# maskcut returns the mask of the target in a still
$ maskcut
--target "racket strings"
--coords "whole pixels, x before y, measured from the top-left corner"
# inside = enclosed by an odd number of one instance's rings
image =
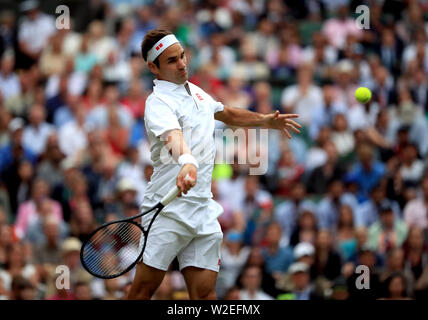
[[[117,222],[109,225],[97,231],[88,241],[85,245],[82,251],[82,260],[91,273],[101,277],[113,277],[125,272],[137,260],[140,254],[139,245],[144,232],[135,224],[128,222]]]

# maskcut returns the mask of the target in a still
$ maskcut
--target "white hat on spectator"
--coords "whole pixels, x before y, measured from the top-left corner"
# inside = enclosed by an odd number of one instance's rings
[[[73,159],[69,157],[67,157],[61,161],[61,169],[64,171],[68,171],[66,170],[72,169],[76,167],[76,161]]]
[[[117,186],[117,190],[120,194],[120,192],[129,191],[137,191],[137,189],[135,185],[130,179],[126,178],[122,178],[118,183]]]
[[[82,245],[81,241],[77,238],[73,237],[68,237],[63,243],[61,249],[63,254],[64,254],[75,251],[80,251]]]
[[[36,0],[29,0],[22,2],[20,6],[20,10],[23,12],[27,12],[37,8],[39,7],[39,2]]]
[[[337,64],[337,68],[339,72],[343,73],[347,73],[352,72],[353,68],[353,65],[351,61],[347,59],[343,59],[345,60],[342,60]]]
[[[289,267],[288,271],[290,274],[294,274],[300,272],[308,272],[309,270],[309,266],[307,263],[301,262],[295,262]]]
[[[298,244],[297,244],[295,248],[294,249],[294,255],[295,259],[299,259],[305,256],[310,256],[314,255],[315,251],[315,249],[313,245],[311,243],[307,242],[302,242]]]
[[[15,119],[11,120],[8,127],[9,131],[13,133],[14,132],[19,129],[23,129],[25,124],[23,119],[18,117],[19,118],[13,118]]]

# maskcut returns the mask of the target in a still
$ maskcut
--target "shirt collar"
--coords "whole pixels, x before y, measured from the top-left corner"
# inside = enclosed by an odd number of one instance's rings
[[[154,86],[154,90],[158,91],[170,91],[181,90],[185,93],[187,94],[187,92],[184,86],[186,84],[177,84],[169,81],[163,80],[155,79],[153,80]]]

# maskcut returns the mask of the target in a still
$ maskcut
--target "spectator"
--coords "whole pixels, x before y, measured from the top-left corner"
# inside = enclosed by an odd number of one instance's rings
[[[105,104],[95,107],[87,116],[87,123],[98,129],[106,129],[111,121],[111,115],[116,114],[116,115],[121,126],[129,129],[132,125],[133,122],[132,115],[125,106],[120,103],[119,98],[119,93],[117,88],[111,83],[105,87]]]
[[[414,97],[415,101],[418,105],[422,107],[425,112],[425,114],[428,110],[428,93],[427,78],[425,73],[423,69],[418,68],[413,78],[410,83],[410,88],[411,92]]]
[[[51,36],[48,40],[48,44],[43,49],[41,53],[39,64],[40,70],[44,75],[48,77],[52,75],[57,75],[63,73],[66,65],[67,57],[63,53],[63,36],[58,32]]]
[[[329,18],[325,23],[322,31],[325,36],[333,47],[337,49],[343,49],[344,47],[347,36],[351,34],[359,37],[362,33],[360,29],[356,26],[355,22],[352,18],[348,16],[349,12],[349,9],[347,5],[340,5],[336,12],[338,17]]]
[[[282,294],[277,298],[280,300],[316,300],[320,299],[315,292],[313,284],[311,283],[311,279],[309,269],[309,265],[303,262],[296,262],[291,265],[289,269],[289,273],[291,278],[291,290],[287,293]]]
[[[332,180],[339,179],[344,175],[345,171],[343,165],[339,162],[338,155],[338,151],[336,145],[331,141],[326,141],[323,146],[323,149],[327,157],[325,162],[321,166],[317,166],[314,170],[311,171],[309,176],[307,179],[309,192],[314,194],[319,195],[323,194],[328,187],[328,182]]]
[[[96,229],[96,223],[93,214],[92,209],[88,202],[84,201],[85,202],[76,203],[75,207],[72,213],[70,220],[70,234],[74,237],[79,239],[83,241],[87,240],[89,235],[92,231]]]
[[[83,282],[78,282],[74,284],[74,291],[73,289],[74,296],[74,300],[92,300],[92,294],[91,289],[88,283],[81,281]]]
[[[265,263],[262,255],[262,251],[260,247],[252,246],[249,256],[241,274],[238,277],[237,281],[237,285],[242,285],[242,278],[244,270],[248,267],[255,267],[261,269],[261,289],[265,292],[272,297],[276,297],[279,292],[275,285],[275,280],[271,274],[267,272]]]
[[[85,112],[82,106],[80,104],[75,111],[75,118],[70,121],[66,123],[59,129],[58,136],[59,144],[62,152],[69,158],[78,160],[82,155],[83,151],[87,146],[87,131],[89,130],[89,126],[85,125]]]
[[[107,61],[109,53],[110,54],[117,48],[113,39],[106,35],[106,27],[104,22],[99,20],[94,20],[96,21],[92,21],[88,27],[88,40],[89,52],[94,54],[97,58],[100,64],[105,64]]]
[[[82,243],[77,238],[73,237],[69,237],[63,241],[61,248],[62,258],[62,264],[68,267],[70,271],[70,282],[72,286],[78,282],[79,280],[91,278],[87,272],[83,270],[80,264],[80,251]]]
[[[313,117],[314,112],[318,107],[322,98],[322,89],[313,83],[313,71],[311,65],[301,65],[298,72],[297,84],[286,88],[282,93],[281,102],[284,112],[299,114],[299,120],[301,125],[309,127]]]
[[[216,59],[218,60],[216,67],[216,76],[220,79],[228,79],[231,70],[236,62],[236,55],[232,48],[228,47],[226,43],[226,35],[220,32],[215,32],[210,35],[209,45],[205,46],[200,50],[198,54],[197,59],[199,66],[203,66]]]
[[[38,167],[37,174],[38,177],[44,180],[53,188],[62,183],[63,177],[61,168],[61,164],[65,156],[61,150],[59,145],[58,136],[55,134],[51,134],[48,138],[46,142],[46,147],[45,151],[42,156],[42,160]]]
[[[53,17],[47,15],[39,11],[39,2],[36,0],[28,0],[21,3],[20,8],[25,15],[18,28],[19,51],[23,53],[23,59],[19,66],[24,68],[28,68],[38,60],[44,47],[48,43],[49,37],[55,33],[55,23]]]
[[[386,186],[385,181],[381,181],[375,186],[374,186],[370,193],[370,198],[364,202],[358,205],[355,212],[356,217],[355,221],[357,226],[364,226],[369,227],[375,222],[379,220],[379,214],[381,206],[384,201],[389,201],[392,207],[393,212],[395,217],[398,218],[402,216],[400,207],[398,203],[386,197]]]
[[[333,141],[337,149],[339,156],[344,157],[348,156],[354,149],[355,145],[355,140],[353,135],[351,131],[349,130],[347,120],[344,114],[338,114],[335,115],[333,123],[332,141]]]
[[[390,202],[386,200],[381,205],[379,213],[380,217],[379,221],[374,223],[369,229],[368,234],[368,244],[372,249],[377,251],[383,254],[389,250],[396,247],[401,247],[405,240],[407,236],[408,230],[407,226],[403,220],[399,218],[395,218]]]
[[[356,251],[357,243],[356,236],[356,232],[354,220],[352,208],[350,206],[345,204],[340,206],[339,211],[339,217],[338,219],[336,236],[337,246],[341,254],[343,261],[347,261]]]
[[[289,196],[290,192],[290,186],[300,179],[304,172],[304,167],[295,161],[293,153],[290,149],[284,148],[281,156],[278,162],[277,167],[277,175],[278,183],[276,195],[285,198]]]
[[[373,147],[367,144],[363,144],[358,149],[359,157],[359,161],[352,169],[349,173],[347,178],[356,182],[359,188],[358,193],[358,197],[359,203],[367,199],[368,194],[374,186],[378,183],[385,173],[385,165],[379,161],[374,158]]]
[[[29,280],[22,276],[17,276],[13,278],[11,288],[11,296],[12,300],[36,300],[36,290],[33,285]]]
[[[99,62],[98,58],[95,54],[95,53],[89,51],[89,36],[90,35],[86,34],[82,37],[80,45],[80,49],[79,51],[74,58],[74,67],[76,72],[90,73],[90,72],[94,66]]]
[[[394,76],[398,76],[400,72],[400,65],[402,60],[403,48],[403,44],[401,40],[396,35],[392,29],[386,28],[382,31],[381,41],[376,47],[376,51],[378,55],[381,59],[382,63]]]
[[[339,215],[339,206],[345,204],[349,205],[354,212],[357,206],[357,201],[353,195],[345,192],[344,186],[342,181],[337,179],[329,181],[328,188],[328,192],[324,198],[320,201],[317,211],[317,216],[318,224],[320,228],[332,229],[337,223]]]
[[[247,37],[241,41],[240,52],[242,56],[242,60],[236,63],[232,69],[231,74],[235,75],[239,75],[240,77],[249,81],[253,81],[264,80],[268,78],[270,71],[266,65],[266,64],[260,61],[257,55],[257,49]]]
[[[21,94],[21,86],[18,75],[14,71],[15,58],[12,53],[6,51],[1,58],[0,65],[0,92],[5,102],[8,98],[17,96]]]
[[[3,176],[3,180],[6,185],[6,189],[9,195],[10,208],[14,219],[18,208],[18,204],[24,202],[28,200],[30,196],[30,189],[32,181],[34,174],[32,165],[29,161],[23,160],[18,163],[10,166],[8,171],[4,172]]]
[[[35,179],[32,184],[31,198],[27,201],[19,205],[18,212],[15,224],[15,231],[19,238],[23,238],[30,225],[37,222],[42,216],[51,215],[55,217],[59,220],[63,220],[62,210],[58,202],[48,198],[49,194],[49,186],[46,181],[39,179]]]
[[[385,294],[382,296],[385,297],[381,300],[411,300],[407,297],[406,290],[407,282],[405,277],[400,273],[395,273],[390,276],[384,283],[385,290]]]
[[[348,129],[346,121],[345,122],[337,123],[336,119],[342,114],[342,119],[346,114],[346,106],[339,98],[338,91],[334,84],[331,80],[325,80],[322,86],[322,103],[316,105],[318,108],[315,109],[309,129],[310,138],[315,139],[318,137],[319,131],[322,127],[329,126],[329,127],[333,126],[334,130],[337,131],[342,132]],[[352,149],[350,146],[347,147]]]
[[[224,96],[223,100],[224,100],[226,104],[235,106],[242,109],[249,109],[251,102],[251,98],[249,94],[245,90],[246,80],[243,76],[238,74],[239,75],[232,75],[228,78],[226,87],[223,92]]]
[[[396,132],[396,130],[403,126],[409,126],[409,141],[418,147],[418,152],[424,157],[428,151],[428,145],[424,139],[419,139],[419,137],[428,134],[428,126],[423,116],[423,112],[422,108],[414,103],[410,90],[406,86],[402,86],[398,93],[398,101],[397,105],[393,110],[393,116],[394,120],[392,125]]]
[[[44,107],[40,105],[33,105],[30,111],[29,116],[30,126],[25,128],[23,133],[22,140],[24,145],[35,154],[39,156],[45,151],[45,147],[48,137],[54,132],[54,128],[44,120],[46,115]]]
[[[120,284],[118,280],[119,279],[114,278],[112,279],[106,279],[104,282],[106,293],[103,298],[103,300],[116,300],[122,296]],[[167,276],[166,274],[164,280]]]
[[[318,228],[316,216],[313,208],[305,207],[299,213],[297,220],[297,224],[291,234],[289,242],[290,246],[295,246],[301,242],[307,242],[314,243],[317,233]]]
[[[401,269],[405,274],[410,273],[413,279],[413,283],[416,283],[422,280],[422,276],[425,269],[428,265],[428,254],[426,250],[427,245],[424,240],[424,236],[422,227],[417,226],[411,226],[409,230],[407,238],[403,245],[404,255],[403,268]],[[412,284],[412,281],[409,282]]]
[[[420,181],[422,177],[424,169],[424,164],[422,160],[418,159],[418,148],[414,145],[410,144],[401,150],[400,155],[401,161],[401,165],[399,169],[399,173],[404,184],[407,185],[417,185]]]
[[[277,222],[273,222],[268,226],[266,234],[266,247],[262,251],[263,258],[265,262],[266,269],[274,278],[278,278],[280,273],[286,272],[293,261],[293,250],[289,247],[280,247],[280,241],[282,237],[282,231],[280,226]]]
[[[273,300],[273,298],[261,290],[262,273],[259,267],[253,266],[249,266],[244,269],[241,282],[242,282],[242,288],[240,292],[239,291],[239,296],[241,300]]]
[[[121,103],[126,107],[133,116],[135,120],[136,119],[144,116],[145,105],[146,95],[143,89],[143,86],[140,80],[136,79],[132,79],[130,84],[128,93],[125,97],[121,99]]]
[[[28,148],[23,143],[24,122],[22,118],[14,118],[9,124],[9,130],[11,137],[10,142],[0,149],[0,170],[3,172],[11,170],[5,170],[8,166],[16,164],[21,160],[27,160],[33,163],[36,161],[36,155]]]
[[[330,66],[334,64],[338,59],[338,50],[333,46],[329,44],[329,40],[321,31],[317,31],[312,34],[312,40],[309,46],[306,47],[303,51],[303,58],[304,63],[310,63],[318,68],[316,69],[322,68],[318,73],[316,70],[316,74],[323,75],[325,74],[325,66]]]
[[[341,269],[341,257],[333,248],[332,240],[329,231],[321,228],[318,232],[315,247],[316,245],[314,264],[312,270],[312,278],[320,277],[325,278],[330,281],[334,280],[340,275]]]
[[[18,276],[32,281],[30,282],[34,284],[37,280],[37,274],[36,269],[34,265],[25,261],[24,252],[24,246],[19,243],[14,243],[7,249],[6,256],[6,262],[4,266],[4,270],[0,269],[0,276],[3,280],[4,286],[6,290],[13,290],[13,280]]]
[[[104,104],[104,98],[102,94],[103,92],[103,85],[101,81],[96,79],[91,79],[91,81],[89,81],[88,85],[82,98],[82,104],[84,108],[85,111],[88,112],[95,108],[96,106]]]
[[[384,271],[380,276],[381,283],[388,280],[388,278],[396,273],[402,273],[402,274],[406,281],[406,286],[405,290],[408,296],[413,296],[414,284],[414,280],[413,276],[409,270],[405,270],[404,267],[405,260],[404,256],[404,252],[402,248],[394,248],[389,251],[386,255],[386,262],[385,266]]]
[[[283,236],[282,243],[288,244],[297,224],[298,219],[302,211],[309,209],[309,211],[313,211],[314,204],[308,199],[306,199],[306,188],[305,184],[301,182],[298,182],[293,185],[289,199],[285,201],[280,203],[276,206],[274,214],[275,220],[279,222],[283,231]]]
[[[404,214],[403,212],[405,222],[410,226],[418,226],[426,230],[428,227],[428,218],[426,214],[427,210],[428,196],[428,174],[422,179],[421,185],[422,197],[412,200],[408,202],[404,209]]]
[[[55,237],[56,238],[64,240],[68,234],[69,228],[67,224],[63,220],[59,220],[52,212],[52,207],[50,201],[43,200],[40,206],[40,212],[41,218],[37,221],[33,222],[29,225],[24,238],[27,241],[31,243],[35,246],[40,245],[46,241],[52,248],[54,245],[53,241]]]
[[[63,240],[67,237],[68,230],[66,225],[62,224],[54,218],[50,217],[44,221],[43,227],[43,231],[44,239],[38,242],[33,242],[35,247],[34,254],[35,263],[45,268],[49,268],[49,266],[55,266],[61,264],[61,244]]]
[[[246,243],[250,243],[253,245],[258,245],[263,239],[268,225],[273,219],[273,207],[272,196],[266,191],[261,189],[258,176],[253,176],[249,175],[245,181],[245,197],[242,202],[241,206],[246,214],[247,228],[245,232]]]
[[[224,234],[229,230],[236,230],[240,232],[244,231],[246,223],[243,212],[238,210],[233,210],[230,204],[225,200],[220,200],[219,195],[220,191],[218,190],[217,181],[213,180],[211,184],[211,188],[214,200],[220,203],[224,210],[222,215],[218,219]]]

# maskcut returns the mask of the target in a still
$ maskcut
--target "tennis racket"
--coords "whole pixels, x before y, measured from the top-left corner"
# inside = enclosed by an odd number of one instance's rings
[[[90,234],[87,241],[83,244],[80,253],[80,257],[83,267],[91,274],[96,277],[104,279],[109,279],[118,277],[130,271],[141,259],[147,243],[148,234],[152,225],[156,218],[163,208],[177,197],[180,189],[176,186],[155,205],[149,209],[133,217],[105,223]],[[146,231],[139,221],[141,217],[152,212],[154,213],[148,225]],[[188,176],[185,179],[193,179]]]

